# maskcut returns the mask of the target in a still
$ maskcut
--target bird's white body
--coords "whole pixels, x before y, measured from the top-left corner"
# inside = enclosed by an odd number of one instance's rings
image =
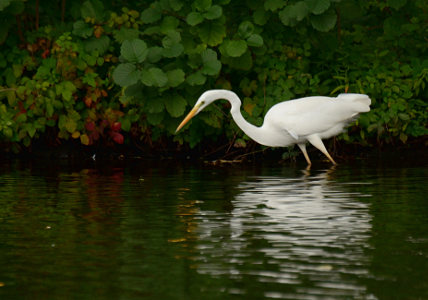
[[[275,147],[283,147],[306,142],[308,137],[315,134],[322,139],[330,138],[344,131],[345,127],[357,117],[359,113],[369,111],[370,100],[366,95],[354,94],[341,94],[337,98],[317,96],[303,98],[282,102],[275,105],[267,112],[262,127],[263,131],[269,131],[270,135],[262,135],[258,142],[263,145]]]
[[[277,104],[271,107],[265,116],[263,125],[260,127],[255,126],[247,122],[243,117],[240,111],[241,102],[238,96],[233,92],[226,90],[209,90],[201,95],[194,108],[178,127],[177,131],[191,118],[202,110],[208,105],[214,101],[220,99],[227,99],[231,104],[231,113],[233,118],[237,124],[250,138],[263,145],[274,147],[284,147],[296,144],[300,147],[308,163],[311,164],[310,160],[307,154],[305,145],[308,141],[322,152],[334,163],[335,163],[323,145],[322,140],[336,135],[344,131],[345,127],[351,122],[357,118],[359,114],[370,110],[371,99],[366,95],[362,94],[341,94],[336,97],[315,96],[286,101]]]

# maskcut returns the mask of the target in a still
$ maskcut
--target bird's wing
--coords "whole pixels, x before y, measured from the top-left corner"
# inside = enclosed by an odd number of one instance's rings
[[[300,138],[305,137],[309,135],[325,131],[332,127],[335,123],[326,115],[312,112],[307,112],[299,115],[288,116],[280,121],[280,127],[288,132],[293,138],[297,140]]]
[[[324,132],[329,129],[339,125],[345,125],[347,120],[353,117],[348,108],[346,102],[338,101],[334,98],[326,97],[309,97],[296,100],[282,102],[272,107],[265,116],[265,121],[271,125],[286,130],[295,140],[313,134]]]

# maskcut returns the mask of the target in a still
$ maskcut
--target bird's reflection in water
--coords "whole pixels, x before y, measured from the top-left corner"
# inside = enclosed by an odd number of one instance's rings
[[[304,294],[309,290],[311,295],[328,295],[330,290],[345,296],[361,295],[365,293],[364,288],[357,283],[359,276],[367,275],[364,251],[369,235],[371,218],[368,212],[368,204],[360,198],[370,196],[358,193],[355,184],[335,181],[335,169],[320,172],[305,170],[301,177],[287,178],[276,176],[254,176],[238,185],[239,192],[233,201],[234,208],[228,218],[219,218],[209,212],[205,212],[205,222],[201,222],[199,228],[201,242],[199,251],[202,257],[209,256],[210,265],[199,264],[199,272],[214,274],[230,274],[230,276],[256,276],[258,282],[275,282],[292,286],[294,296]],[[286,295],[276,294],[272,296],[285,297]],[[254,264],[255,257],[259,262]]]

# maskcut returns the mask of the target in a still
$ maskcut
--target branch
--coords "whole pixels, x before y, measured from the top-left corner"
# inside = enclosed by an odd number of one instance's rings
[[[20,39],[21,42],[25,43],[25,39],[23,34],[21,21],[21,17],[20,15],[16,15],[15,18],[16,18],[17,28],[18,35]]]

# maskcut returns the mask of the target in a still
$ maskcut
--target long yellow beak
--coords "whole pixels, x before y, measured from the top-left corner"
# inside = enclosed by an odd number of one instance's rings
[[[183,120],[179,125],[176,130],[175,132],[177,133],[190,119],[194,117],[200,106],[201,105],[196,105],[198,106],[194,106],[193,108]]]

